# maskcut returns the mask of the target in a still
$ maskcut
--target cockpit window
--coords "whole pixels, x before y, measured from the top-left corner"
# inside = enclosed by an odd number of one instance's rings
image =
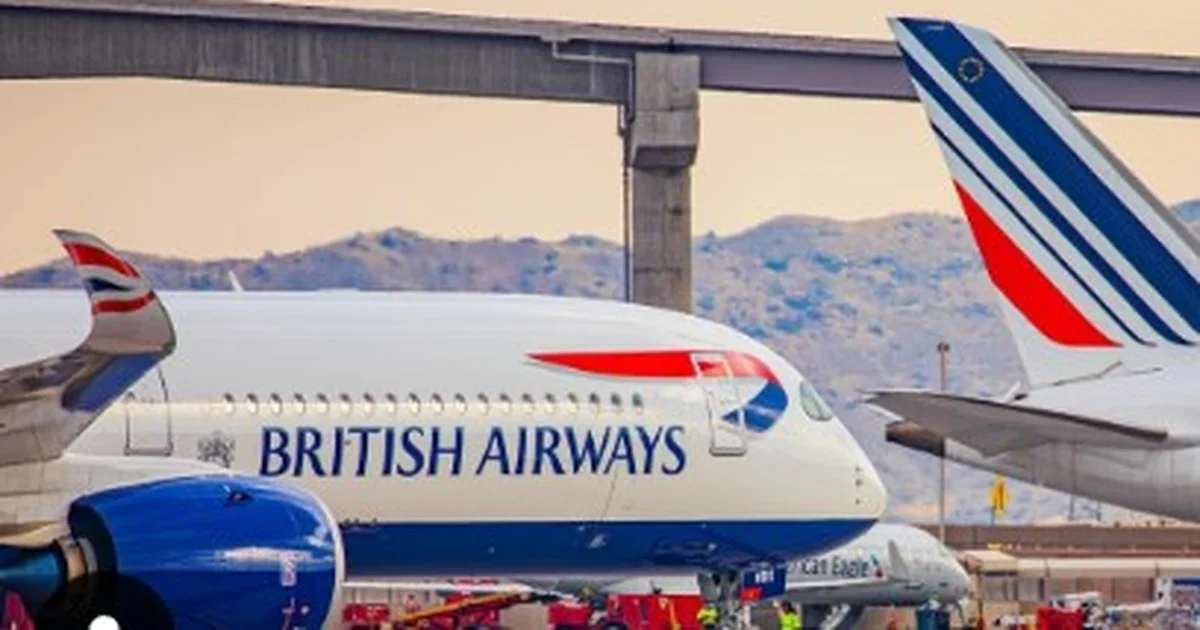
[[[799,388],[800,400],[801,407],[809,418],[816,421],[826,421],[831,419],[835,416],[832,411],[821,398],[813,387],[806,381],[801,381]]]

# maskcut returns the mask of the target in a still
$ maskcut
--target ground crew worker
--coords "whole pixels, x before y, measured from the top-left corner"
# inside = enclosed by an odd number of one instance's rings
[[[801,621],[800,617],[792,603],[787,600],[777,603],[779,623],[779,630],[801,630]]]
[[[719,619],[719,613],[715,606],[710,602],[705,602],[704,606],[697,612],[696,620],[703,629],[710,630],[717,627]]]

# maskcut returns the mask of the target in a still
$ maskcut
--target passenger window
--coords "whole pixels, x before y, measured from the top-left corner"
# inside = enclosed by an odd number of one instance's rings
[[[800,392],[800,404],[806,415],[811,419],[817,421],[826,421],[831,419],[835,416],[832,411],[821,398],[813,387],[806,381],[801,381],[799,388]]]
[[[236,406],[236,402],[234,397],[231,393],[226,393],[223,397],[225,413],[229,414],[233,414],[235,410]]]
[[[522,394],[521,398],[522,404],[522,410],[527,414],[531,414],[534,410],[535,405],[533,398],[530,394]]]
[[[364,415],[372,415],[375,407],[375,403],[372,396],[368,393],[364,393],[362,399],[363,397],[363,409]]]
[[[421,407],[421,403],[419,397],[414,393],[410,393],[407,397],[407,406],[410,414],[415,415],[419,414]]]
[[[622,413],[622,402],[621,398],[619,394],[613,393],[610,398],[610,402],[614,413],[618,414]]]
[[[578,413],[579,407],[579,403],[578,399],[575,394],[571,393],[566,396],[566,408],[568,413],[573,415]]]
[[[317,409],[318,413],[325,414],[329,412],[330,407],[330,403],[327,397],[323,394],[317,394],[316,397],[317,405]]]
[[[512,402],[510,397],[506,394],[501,394],[499,397],[498,403],[501,413],[505,414],[509,414],[512,409]]]
[[[349,415],[352,410],[352,401],[350,396],[346,393],[342,393],[339,397],[340,401],[340,409],[343,415]]]
[[[246,398],[246,402],[247,410],[252,414],[257,414],[259,407],[259,402],[257,396],[253,394],[248,394]]]
[[[553,394],[545,394],[544,405],[546,413],[551,415],[555,412],[556,406],[556,400]]]
[[[478,412],[481,416],[487,414],[489,409],[489,405],[487,396],[483,393],[477,394],[477,408]]]
[[[595,393],[589,394],[589,406],[590,410],[593,415],[598,415],[601,411],[601,400],[599,395]]]
[[[398,410],[398,402],[394,394],[388,392],[385,396],[385,412],[390,415],[395,415]]]
[[[282,413],[283,407],[282,400],[278,394],[272,393],[269,397],[269,403],[272,413],[278,415]]]
[[[295,408],[295,412],[297,415],[301,415],[305,413],[306,409],[306,405],[305,400],[302,394],[296,393],[294,397],[293,403]]]
[[[441,414],[444,410],[444,403],[441,397],[437,394],[433,394],[430,399],[431,409],[433,413],[437,414]]]
[[[461,394],[456,393],[453,398],[454,410],[461,415],[466,413],[468,407],[465,397]]]
[[[638,393],[634,393],[631,398],[631,404],[635,413],[639,415],[643,413],[644,409],[644,402],[642,396]]]

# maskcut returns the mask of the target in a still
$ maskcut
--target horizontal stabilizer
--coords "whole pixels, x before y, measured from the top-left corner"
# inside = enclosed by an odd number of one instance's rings
[[[172,323],[159,298],[139,271],[93,234],[59,229],[56,233],[78,271],[91,305],[92,321],[91,331],[79,346],[69,352],[0,371],[0,465],[55,459],[91,424],[95,417],[174,350],[176,339]]]
[[[910,390],[887,390],[871,393],[866,404],[907,421],[889,425],[888,440],[919,450],[941,455],[937,450],[945,447],[936,440],[949,439],[978,450],[984,456],[1025,449],[1051,442],[1059,442],[1123,448],[1161,447],[1170,436],[1164,431],[1126,425],[1053,411],[949,394]]]

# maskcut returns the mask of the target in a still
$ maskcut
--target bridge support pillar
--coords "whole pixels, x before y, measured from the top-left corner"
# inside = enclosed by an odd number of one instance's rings
[[[625,129],[626,204],[627,264],[628,299],[638,303],[688,312],[692,311],[691,228],[691,171],[698,149],[700,61],[698,56],[663,53],[639,53],[635,55],[633,94]]]

